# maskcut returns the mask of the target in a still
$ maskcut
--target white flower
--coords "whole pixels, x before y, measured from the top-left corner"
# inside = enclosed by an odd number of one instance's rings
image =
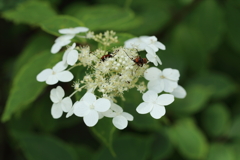
[[[112,102],[111,107],[108,111],[103,113],[104,116],[109,117],[113,117],[112,121],[115,127],[121,130],[127,127],[128,123],[128,121],[132,121],[133,120],[133,116],[130,114],[126,112],[123,112],[123,109],[118,105]]]
[[[160,59],[156,54],[155,51],[153,54],[149,53],[146,54],[147,59],[151,62],[154,63],[155,66],[158,66],[158,62],[161,66],[162,63]]]
[[[85,27],[76,27],[74,28],[69,28],[61,29],[60,28],[59,33],[64,34],[68,34],[69,36],[69,34],[73,35],[77,34],[81,32],[87,32],[89,29]]]
[[[71,43],[71,39],[76,35],[65,35],[58,37],[55,41],[55,42],[52,47],[51,49],[51,53],[55,54],[56,53],[64,46],[65,46],[70,43]]]
[[[77,61],[78,59],[78,53],[76,49],[75,51],[76,43],[73,43],[72,46],[67,49],[64,54],[62,60],[63,62],[68,64],[69,65],[73,66]]]
[[[36,78],[38,80],[36,81],[42,82],[46,81],[47,84],[51,85],[55,84],[59,81],[64,82],[68,82],[72,80],[73,78],[73,74],[69,71],[63,71],[68,67],[61,61],[59,62],[51,69],[49,68],[42,71],[38,74]]]
[[[82,98],[82,100],[77,103],[74,104],[74,113],[76,116],[83,117],[83,119],[86,125],[90,127],[95,126],[99,119],[99,113],[97,112],[103,112],[107,111],[110,107],[111,104],[109,100],[104,98],[102,98],[96,99],[96,96],[94,94],[87,92]]]
[[[63,99],[65,93],[64,92],[64,91],[61,86],[58,86],[58,87],[51,90],[50,94],[50,98],[53,103],[51,110],[52,117],[56,119],[61,117],[63,112],[68,112],[72,106],[72,99],[71,101],[70,97],[66,97]]]
[[[165,115],[166,111],[164,106],[171,104],[174,100],[174,96],[170,94],[163,94],[159,96],[158,96],[157,92],[153,91],[150,90],[143,94],[143,97],[142,97],[144,101],[140,104],[139,105],[136,110],[137,110],[138,113],[143,114],[150,113],[150,114],[153,118],[158,119]]]
[[[146,46],[145,47],[146,52],[149,48],[150,51],[151,49],[155,52],[157,52],[159,49],[164,50],[166,49],[165,45],[164,45],[160,42],[156,40],[158,39],[154,36],[141,36],[140,39]]]
[[[148,69],[144,72],[144,75],[145,79],[149,80],[148,85],[148,89],[151,90],[155,91],[158,93],[163,92],[161,91],[169,92],[171,93],[178,85],[178,81],[180,76],[179,71],[175,69],[167,68],[162,71],[155,67],[152,67]]]
[[[182,86],[178,85],[177,88],[174,89],[172,93],[171,91],[171,94],[174,95],[174,97],[182,99],[185,98],[187,93],[186,92],[186,91]]]

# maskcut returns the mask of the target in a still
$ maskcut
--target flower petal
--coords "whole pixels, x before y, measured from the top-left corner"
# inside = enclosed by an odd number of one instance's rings
[[[98,120],[99,120],[99,116],[98,112],[94,110],[90,110],[90,112],[86,115],[83,117],[84,122],[87,126],[91,127],[97,124]]]
[[[74,109],[74,114],[77,116],[82,117],[88,114],[90,111],[89,105],[87,105],[84,101],[81,101],[77,102],[73,105]]]
[[[152,67],[148,69],[144,72],[144,75],[145,79],[150,80],[148,81],[159,79],[162,74],[161,70],[159,70],[159,69],[155,67]]]
[[[136,111],[140,114],[144,114],[148,113],[152,110],[153,106],[153,104],[151,103],[142,102],[141,105],[140,103],[136,109]]]
[[[74,107],[72,107],[68,112],[66,116],[66,118],[67,118],[73,115],[74,113]]]
[[[117,113],[122,113],[123,111],[123,109],[118,105],[114,103],[112,103],[111,108],[111,109]]]
[[[173,91],[178,85],[179,84],[175,81],[172,81],[167,79],[163,79],[164,85],[164,89],[162,89],[166,92],[170,92],[169,93],[173,92]]]
[[[57,75],[50,75],[46,81],[47,84],[52,85],[56,84],[58,81],[57,77],[55,76]]]
[[[120,115],[115,117],[114,117],[112,121],[115,127],[121,130],[127,127],[128,123],[127,119],[124,117]]]
[[[51,114],[55,120],[56,119],[57,119],[61,117],[63,112],[61,108],[61,107],[60,103],[54,103],[52,106],[51,110]]]
[[[154,92],[161,93],[163,91],[164,87],[164,83],[160,78],[159,80],[149,81],[147,86],[149,90],[156,91]]]
[[[158,96],[156,92],[151,90],[147,91],[147,92],[143,94],[142,99],[146,102],[152,102],[156,100]]]
[[[57,74],[56,75],[59,81],[64,82],[68,82],[72,80],[74,78],[73,75],[70,71],[64,71],[62,72],[61,72]]]
[[[64,97],[65,93],[62,87],[61,86],[57,86],[56,90],[56,94],[58,97],[62,99]]]
[[[95,110],[99,111],[100,112],[104,112],[108,110],[110,108],[111,104],[111,103],[108,99],[104,98],[100,98],[98,99],[97,99],[95,103],[93,105],[95,106]]]
[[[75,50],[73,50],[69,52],[67,58],[67,63],[72,66],[77,62],[78,58],[78,52]]]
[[[84,96],[83,96],[81,100],[88,104],[88,105],[92,105],[96,100],[96,96],[92,93],[88,92],[86,92]]]
[[[167,105],[171,104],[174,100],[174,96],[170,94],[164,94],[160,95],[157,99],[157,104],[165,106],[166,105]]]
[[[66,97],[62,100],[61,105],[62,109],[64,112],[68,112],[72,107],[72,101],[70,97]]]
[[[154,43],[156,47],[157,46],[159,49],[163,50],[167,50],[166,49],[165,45],[158,41]]]
[[[62,44],[60,43],[54,43],[52,47],[51,48],[51,53],[56,54],[54,53],[60,52],[58,51],[62,48]]]
[[[67,65],[62,61],[58,62],[53,68],[53,71],[56,73],[60,72],[66,69],[67,67]]]
[[[125,117],[128,121],[133,121],[134,117],[130,114],[126,112],[123,112],[121,115]]]
[[[163,70],[163,76],[167,78],[168,79],[175,81],[178,81],[180,76],[180,74],[178,70],[169,68],[167,68]]]
[[[158,55],[148,54],[150,53],[146,54],[147,59],[151,62],[154,63],[155,66],[158,66],[158,63],[156,57]]]
[[[153,118],[158,119],[162,117],[164,114],[165,116],[166,111],[164,106],[154,105],[154,106],[151,112],[150,113],[150,114]]]
[[[57,103],[61,101],[62,100],[62,96],[61,98],[57,93],[57,89],[55,88],[51,90],[50,93],[50,98],[52,102]]]
[[[39,73],[36,78],[38,80],[36,81],[42,82],[46,81],[50,75],[52,75],[53,70],[51,69],[45,69]]]
[[[183,98],[185,98],[187,93],[186,92],[186,91],[182,86],[178,85],[178,87],[173,90],[174,91],[170,93],[173,95],[174,95],[174,97],[182,99]]]

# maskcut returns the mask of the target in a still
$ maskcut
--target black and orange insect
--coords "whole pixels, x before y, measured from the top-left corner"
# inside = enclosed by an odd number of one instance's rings
[[[124,51],[129,58],[137,65],[140,67],[141,67],[148,62],[147,58],[142,58],[139,56],[138,56],[134,59],[129,57],[129,55]]]
[[[112,52],[108,52],[108,54],[107,55],[103,55],[100,59],[104,62],[105,60],[114,56]]]

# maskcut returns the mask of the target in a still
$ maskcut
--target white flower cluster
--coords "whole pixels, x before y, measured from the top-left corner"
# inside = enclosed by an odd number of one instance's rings
[[[111,51],[100,48],[92,51],[89,46],[76,46],[76,43],[72,43],[71,39],[75,37],[92,39],[104,46],[110,46],[110,44],[117,42],[117,37],[114,31],[107,31],[103,34],[95,34],[91,32],[85,27],[75,27],[77,28],[60,29],[59,33],[64,34],[56,39],[51,49],[51,53],[55,54],[64,46],[68,45],[66,50],[63,55],[62,60],[52,68],[45,69],[41,72],[36,77],[39,82],[45,82],[50,85],[55,85],[58,81],[65,82],[73,81],[74,75],[69,71],[73,68],[79,66],[86,68],[85,76],[74,83],[74,92],[70,95],[64,98],[65,93],[62,87],[58,86],[50,91],[50,98],[53,103],[51,111],[53,118],[60,118],[65,111],[67,118],[73,115],[83,118],[84,123],[90,127],[96,125],[99,120],[104,117],[112,118],[112,122],[115,127],[119,129],[123,129],[127,127],[129,121],[133,121],[133,115],[123,111],[123,108],[116,104],[117,102],[116,97],[120,97],[124,101],[124,92],[134,87],[143,94],[143,101],[136,109],[137,113],[144,114],[149,113],[153,118],[158,119],[162,117],[165,113],[165,106],[170,104],[174,101],[174,97],[183,98],[186,96],[186,92],[182,87],[177,84],[180,76],[178,70],[169,68],[162,70],[155,67],[149,68],[148,62],[152,62],[156,66],[162,63],[156,52],[160,49],[165,51],[165,46],[157,40],[156,36],[143,36],[139,38],[134,38],[126,41],[124,46],[112,48]],[[71,97],[76,93],[86,89],[86,92],[81,99],[73,103]],[[146,58],[140,57],[138,51],[147,51]],[[145,82],[138,79],[144,76],[149,82],[146,87]],[[166,92],[159,96],[160,92]],[[84,33],[87,35],[77,35]],[[145,92],[147,87],[148,91]]]

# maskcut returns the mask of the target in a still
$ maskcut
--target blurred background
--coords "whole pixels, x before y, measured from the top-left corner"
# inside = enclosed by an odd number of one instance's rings
[[[240,0],[115,0],[71,0],[67,1],[61,0],[0,0],[0,7],[1,16],[0,23],[0,46],[1,50],[0,59],[1,68],[0,89],[0,114],[2,120],[0,126],[0,160],[77,160],[81,159],[102,160],[116,159],[123,160],[207,160],[240,160],[240,92],[239,88],[240,74]],[[163,118],[156,120],[149,115],[139,115],[136,111],[136,107],[141,101],[141,93],[131,90],[125,94],[127,98],[122,107],[134,116],[134,121],[130,122],[127,128],[122,131],[111,129],[108,125],[112,127],[111,121],[102,119],[97,127],[89,128],[83,123],[81,118],[74,116],[67,119],[63,117],[57,120],[53,119],[50,114],[51,104],[49,93],[52,87],[48,87],[42,83],[36,82],[35,75],[48,66],[53,66],[58,60],[54,60],[54,56],[50,54],[50,49],[57,35],[57,29],[71,26],[75,27],[81,25],[86,26],[97,33],[107,30],[114,30],[121,36],[131,37],[145,35],[155,35],[159,41],[166,45],[166,51],[159,51],[158,54],[164,64],[159,69],[170,68],[178,69],[181,74],[179,83],[187,90],[187,97],[183,99],[178,99],[172,104],[166,107],[167,113]],[[72,92],[71,84],[61,84],[68,92]]]

